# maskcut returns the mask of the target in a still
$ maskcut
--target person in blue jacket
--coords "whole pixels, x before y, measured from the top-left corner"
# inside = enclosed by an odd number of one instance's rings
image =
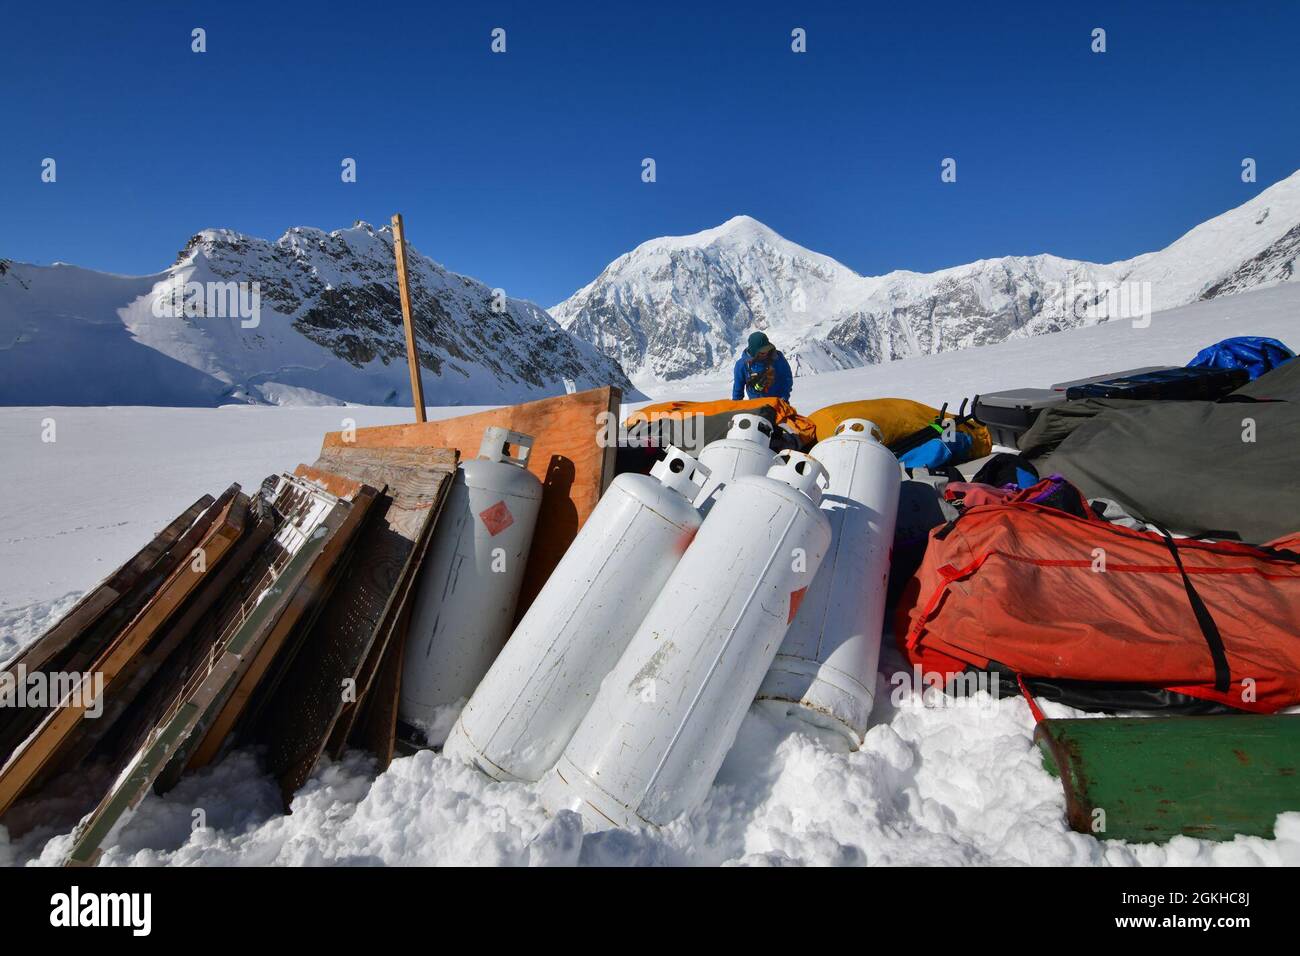
[[[763,332],[757,331],[749,335],[747,347],[734,365],[732,399],[773,397],[789,400],[792,391],[793,377],[790,367],[783,354],[774,347]]]

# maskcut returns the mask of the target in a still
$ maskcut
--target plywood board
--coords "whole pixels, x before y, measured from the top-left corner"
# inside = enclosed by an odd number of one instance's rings
[[[344,578],[308,635],[281,688],[262,715],[258,738],[266,744],[268,766],[279,780],[286,805],[308,776],[342,717],[349,728],[356,708],[371,698],[377,661],[401,641],[388,624],[389,614],[408,606],[406,582],[419,568],[413,557],[419,543],[426,539],[450,487],[456,466],[456,452],[447,449],[357,448],[328,449],[311,469],[300,467],[299,474],[324,470],[387,487],[361,533]]]
[[[379,772],[387,769],[393,759],[400,700],[400,689],[409,617],[409,612],[386,648],[380,661],[370,690],[361,702],[361,709],[349,742],[368,751],[376,757]]]
[[[163,626],[239,537],[243,529],[242,518],[232,515],[234,494],[239,486],[232,486],[231,497],[197,547],[207,558],[200,568],[191,560],[178,567],[149,602],[90,667],[88,672],[102,682],[101,699],[112,692],[114,679],[129,666],[132,658],[159,628]],[[14,753],[0,771],[0,816],[8,809],[73,734],[93,702],[91,690],[78,686],[67,694],[56,709],[49,713],[38,728]]]
[[[534,441],[528,467],[544,486],[542,502],[518,602],[517,619],[528,609],[614,476],[615,443],[603,441],[607,419],[617,428],[621,390],[611,386],[438,421],[359,429],[354,432],[330,432],[325,435],[323,451],[351,445],[359,448],[441,447],[458,449],[463,460],[477,456],[485,428],[497,426],[531,435]]]
[[[195,551],[213,528],[218,519],[224,516],[240,487],[234,483],[187,529],[149,573],[134,601],[123,601],[109,611],[93,632],[62,665],[63,669],[76,672],[84,671],[116,641],[123,628],[129,625],[157,599],[164,586],[186,567],[192,559]]]

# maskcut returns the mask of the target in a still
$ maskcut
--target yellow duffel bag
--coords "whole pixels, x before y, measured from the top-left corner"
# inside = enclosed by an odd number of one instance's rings
[[[841,421],[852,418],[864,418],[879,426],[885,444],[889,445],[934,422],[939,413],[939,409],[915,401],[898,398],[882,398],[838,403],[822,408],[806,416],[814,424],[818,441],[829,437]],[[971,436],[973,442],[968,461],[981,458],[991,453],[992,443],[990,434],[984,426],[969,422],[957,427]],[[945,417],[949,419],[957,417],[950,411]]]

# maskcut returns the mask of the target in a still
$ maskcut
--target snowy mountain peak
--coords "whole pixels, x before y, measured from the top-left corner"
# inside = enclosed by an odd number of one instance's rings
[[[738,344],[756,327],[784,340],[807,326],[809,315],[838,313],[865,294],[873,283],[829,257],[797,245],[751,217],[741,215],[696,234],[650,240],[612,262],[595,281],[550,311],[560,325],[651,380],[673,380],[724,366],[733,360]]]
[[[717,243],[757,242],[762,241],[785,243],[785,239],[768,226],[748,215],[737,215],[718,226],[690,235],[676,238],[676,244],[684,246],[688,245],[705,246]]]
[[[1300,251],[1300,175],[1299,171],[1240,206],[1193,229],[1164,250],[1109,264],[1089,263],[1048,254],[988,258],[926,274],[900,270],[878,277],[863,277],[832,258],[797,245],[750,216],[740,215],[693,235],[655,238],[616,259],[592,282],[550,310],[560,325],[620,362],[634,379],[647,385],[723,370],[734,360],[749,332],[761,328],[788,354],[797,375],[860,366],[911,355],[935,353],[1107,321],[1103,289],[1130,288],[1147,313],[1292,279]]]
[[[403,404],[411,397],[390,228],[359,222],[343,230],[293,227],[273,242],[219,227],[196,232],[167,271],[144,277],[124,277],[71,268],[10,263],[0,277],[0,404],[146,404],[211,405],[230,401],[284,404]],[[497,295],[485,283],[453,273],[410,247],[408,259],[412,301],[427,400],[432,404],[497,404],[563,393],[567,378],[581,388],[615,384],[631,392],[631,384],[615,362],[560,328],[539,305]]]

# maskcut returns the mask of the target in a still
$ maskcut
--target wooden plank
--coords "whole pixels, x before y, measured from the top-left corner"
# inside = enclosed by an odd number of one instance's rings
[[[209,584],[221,592],[218,604],[191,627],[175,649],[167,652],[155,675],[138,694],[136,704],[127,711],[101,743],[93,757],[108,762],[114,780],[120,776],[185,690],[191,678],[212,659],[217,640],[235,617],[234,611],[255,594],[249,592],[261,579],[261,573],[249,573],[261,562],[275,528],[273,513],[267,512],[253,515],[248,528],[234,551],[223,564],[221,575],[230,575],[226,584],[214,580]]]
[[[409,618],[409,606],[408,614],[389,642],[382,657],[371,690],[361,702],[361,709],[349,743],[368,751],[376,757],[378,772],[386,770],[391,763],[394,754],[400,697],[400,686]]]
[[[78,744],[62,762],[74,766],[98,746],[97,758],[116,766],[139,745],[139,732],[156,722],[160,709],[171,704],[183,685],[186,666],[215,639],[216,611],[238,583],[274,530],[274,523],[269,515],[249,514],[249,498],[241,493],[233,506],[248,515],[244,532],[233,549],[213,568],[174,621],[159,633],[133,659],[134,672],[124,686],[125,673],[119,676],[120,691],[105,706],[104,714],[91,725]],[[173,661],[180,665],[168,671]],[[135,719],[124,719],[128,713]]]
[[[347,531],[348,539],[341,544],[341,552],[316,588],[316,596],[271,662],[271,666],[257,685],[236,726],[232,745],[240,745],[256,741],[256,731],[263,719],[265,711],[280,698],[286,678],[296,669],[300,655],[322,614],[330,606],[339,585],[358,574],[354,564],[359,540],[370,523],[381,497],[374,487],[361,484],[357,493],[350,500],[354,510],[362,509],[354,527]]]
[[[185,510],[135,555],[83,596],[72,609],[35,641],[20,651],[3,669],[11,671],[22,665],[29,674],[39,670],[71,644],[75,644],[102,616],[109,608],[138,584],[146,573],[215,500],[206,494]]]
[[[122,629],[156,594],[162,585],[189,554],[234,492],[228,491],[217,501],[206,495],[197,502],[199,512],[187,527],[184,520],[192,511],[185,512],[175,523],[181,527],[182,533],[136,582],[64,647],[44,657],[39,670],[64,674],[81,673],[97,658]],[[29,707],[17,713],[11,712],[7,721],[0,725],[0,767],[45,718],[53,707]]]
[[[224,704],[187,761],[186,770],[194,770],[207,765],[217,754],[244,711],[252,695],[294,629],[312,610],[318,610],[325,596],[325,582],[358,530],[367,511],[377,494],[373,488],[363,485],[351,502],[339,500],[339,507],[345,509],[337,526],[331,529],[324,547],[302,580],[295,588],[287,606],[268,635],[243,668]]]
[[[425,403],[409,286],[407,254],[403,220],[400,214],[393,214],[392,221],[396,267],[405,336],[406,349],[412,390],[412,399],[417,423],[426,422]]]
[[[169,618],[242,533],[242,524],[231,520],[232,504],[230,500],[198,546],[207,558],[202,571],[196,570],[192,561],[187,561],[177,568],[147,605],[115,639],[90,669],[95,678],[102,680],[102,690],[97,699],[106,700],[119,673],[128,666],[132,657]],[[83,719],[92,702],[89,687],[85,694],[79,686],[68,693],[31,736],[15,752],[0,771],[0,816],[4,813],[66,742]]]
[[[360,492],[363,483],[317,467],[300,464],[294,471],[295,477],[303,478],[313,482],[332,494],[341,498],[350,498]],[[382,493],[384,489],[383,485],[375,484],[376,490]]]
[[[62,665],[64,670],[78,672],[86,670],[117,640],[121,630],[145,612],[159,596],[166,584],[188,567],[203,540],[226,513],[228,507],[240,489],[238,484],[232,484],[181,536],[151,572],[141,591],[142,602],[122,602],[121,607],[113,607],[95,631],[93,637],[85,641]]]
[[[1040,722],[1034,738],[1045,754],[1045,765],[1062,779],[1069,825],[1078,832],[1133,842],[1162,842],[1180,834],[1206,839],[1230,840],[1239,833],[1272,839],[1275,820],[1280,812],[1300,810],[1300,715],[1222,715],[1185,717],[1050,719]]]
[[[386,692],[376,690],[384,661],[391,661],[394,644],[400,649],[405,644],[407,623],[411,610],[418,573],[426,558],[434,530],[451,484],[449,479],[444,486],[444,494],[428,514],[408,560],[408,569],[397,586],[380,626],[379,635],[364,663],[358,682],[358,702],[346,706],[329,738],[327,749],[337,760],[350,744],[359,745],[353,730],[363,710],[369,706],[371,694]],[[382,759],[384,754],[375,754]]]
[[[391,617],[407,613],[409,594],[407,583],[418,572],[417,547],[426,542],[454,476],[458,458],[452,449],[396,448],[364,449],[350,446],[327,450],[313,468],[388,487],[360,535],[347,577],[317,620],[283,686],[264,714],[258,736],[267,744],[267,763],[280,782],[286,806],[307,777],[338,726],[343,723],[343,740],[363,704],[371,698],[379,663],[391,647],[402,644],[391,625]],[[350,682],[351,694],[344,699],[345,682]]]
[[[238,642],[238,679],[291,601],[299,581],[290,575],[290,569],[299,567],[296,555],[306,547],[316,554],[342,521],[349,505],[309,483],[282,474],[266,478],[259,492],[259,508],[268,511],[277,524],[271,540],[262,548],[235,589],[230,592],[204,640],[208,647],[207,654],[187,665],[180,698],[194,691],[197,682],[203,681],[220,660],[229,660],[225,653]],[[178,745],[178,750],[156,777],[156,790],[162,793],[177,784],[191,756],[227,702],[223,695],[215,707],[204,710],[194,731]],[[262,630],[253,632],[246,629],[248,620],[262,621]],[[233,680],[227,689],[233,690]]]
[[[459,449],[462,458],[477,456],[485,429],[496,425],[534,437],[528,468],[543,482],[543,498],[517,607],[516,620],[524,614],[567,549],[613,477],[615,445],[601,441],[607,419],[617,426],[621,391],[611,386],[438,421],[360,429],[353,433],[327,432],[322,453],[343,447],[371,448],[440,447]]]
[[[241,668],[248,657],[254,655],[332,535],[332,531],[320,536],[306,536],[297,551],[286,554],[285,564],[257,580],[268,584],[265,594],[259,587],[243,610],[247,612],[235,618],[208,665],[197,672],[130,761],[109,793],[73,833],[73,848],[64,864],[72,866],[93,865],[99,858],[103,843],[118,831],[151,788],[171,768],[185,763],[186,745],[213,722],[238,681]],[[340,503],[321,521],[311,526],[329,528],[343,520],[347,503]]]

